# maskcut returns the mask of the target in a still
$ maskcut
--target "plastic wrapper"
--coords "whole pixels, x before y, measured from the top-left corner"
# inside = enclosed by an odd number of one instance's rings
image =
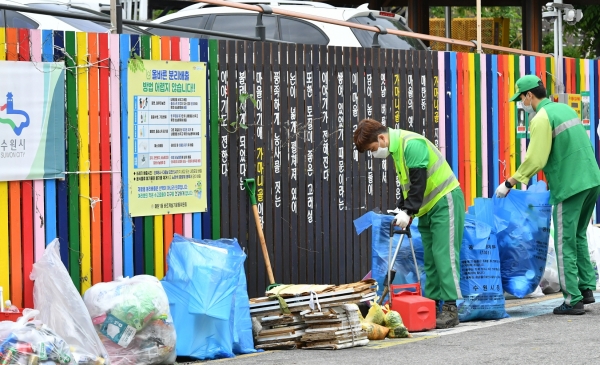
[[[377,212],[371,211],[353,221],[357,234],[360,234],[368,228],[372,228],[371,235],[372,254],[371,259],[371,278],[377,280],[378,284],[378,288],[377,295],[381,296],[386,285],[385,279],[388,269],[389,243],[390,237],[389,235],[390,225],[395,216],[376,213]],[[397,285],[415,283],[417,283],[416,272],[409,242],[407,237],[405,237],[392,268],[397,272],[392,283]],[[416,257],[421,277],[421,282],[422,294],[425,295],[424,291],[426,278],[424,267],[424,252],[420,234],[418,230],[418,218],[415,218],[410,228]],[[400,240],[400,235],[396,234],[393,239],[392,256]]]
[[[113,365],[137,364],[141,365],[174,363],[176,359],[175,347],[176,343],[176,333],[170,311],[168,298],[160,282],[154,276],[140,275],[132,278],[121,278],[112,282],[96,284],[85,293],[84,302],[95,326],[96,330],[107,350]]]
[[[463,298],[457,301],[460,322],[481,319],[498,319],[508,317],[505,310],[505,303],[500,272],[500,264],[498,244],[490,226],[471,215],[466,215],[463,239],[460,252],[461,268],[460,287]],[[480,203],[487,203],[482,201],[476,201],[476,206]]]
[[[225,358],[245,353],[255,352],[252,334],[252,323],[249,312],[249,304],[243,263],[247,257],[235,239],[205,240],[195,240],[175,235],[167,258],[169,269],[162,283],[167,294],[177,333],[177,355],[205,359]]]
[[[390,338],[404,338],[411,337],[407,329],[404,325],[401,317],[399,313],[395,311],[391,310],[385,314],[384,321],[385,327],[389,328],[390,330],[387,336]]]
[[[64,339],[44,323],[38,320],[33,320],[40,312],[36,310],[26,309],[21,317],[15,322],[6,321],[0,323],[0,364],[4,365],[31,364],[50,364],[73,365],[79,364],[94,365],[101,365],[105,363],[103,358],[96,357],[89,357],[85,355],[78,354],[76,355],[72,353],[71,348]]]
[[[501,274],[503,287],[505,291],[521,299],[536,290],[545,272],[546,265],[552,208],[549,203],[550,193],[546,189],[545,183],[541,181],[526,191],[513,189],[504,199],[493,197],[495,227],[500,249]]]
[[[79,293],[75,287],[70,276],[60,258],[59,241],[56,239],[47,246],[41,259],[33,265],[33,270],[30,277],[34,282],[34,306],[39,312],[37,318],[50,328],[68,343],[74,356],[79,359],[81,364],[87,364],[86,359],[102,358],[105,364],[110,364],[106,349],[97,334],[87,309]]]
[[[370,340],[384,340],[390,331],[390,329],[384,326],[373,323],[362,323],[361,326],[363,330],[367,333],[367,338]]]
[[[385,315],[382,308],[379,304],[375,303],[373,303],[369,310],[367,315],[364,320],[365,323],[372,323],[380,325],[384,325]]]

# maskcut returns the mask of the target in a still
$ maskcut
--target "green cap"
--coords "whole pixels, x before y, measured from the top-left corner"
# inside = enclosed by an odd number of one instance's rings
[[[514,102],[519,100],[520,93],[526,92],[537,87],[541,81],[537,76],[533,75],[526,75],[517,80],[516,85],[516,92],[509,101]]]

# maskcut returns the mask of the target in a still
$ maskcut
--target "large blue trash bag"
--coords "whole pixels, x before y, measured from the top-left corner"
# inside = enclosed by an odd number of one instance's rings
[[[373,211],[365,214],[354,221],[356,232],[360,234],[371,226],[372,234],[371,277],[377,281],[378,285],[377,295],[382,295],[384,286],[388,284],[383,281],[387,274],[388,266],[389,244],[390,234],[389,236],[390,225],[394,217],[391,215],[379,214]],[[417,283],[416,275],[408,238],[404,238],[403,242],[393,267],[397,272],[393,284],[398,284]],[[421,276],[421,283],[423,292],[425,285],[425,275],[423,267],[423,248],[420,234],[418,230],[418,219],[414,219],[410,229],[413,239],[413,244]],[[400,235],[394,235],[392,254],[399,243]]]
[[[232,357],[236,354],[255,352],[253,346],[252,329],[244,268],[245,254],[235,239],[205,240],[197,240],[186,238],[176,234],[171,245],[167,260],[169,268],[162,282],[168,297],[178,338],[176,346],[177,355],[202,359],[210,359]]]
[[[505,291],[519,298],[523,297],[535,291],[544,275],[547,257],[552,208],[549,203],[550,193],[546,189],[546,183],[541,181],[526,191],[513,189],[504,199],[493,197],[493,207],[494,219],[500,251],[501,272],[503,287]]]
[[[457,301],[459,316],[459,320],[462,322],[480,319],[498,319],[508,317],[505,311],[505,301],[500,273],[500,262],[497,242],[491,226],[477,219],[471,215],[466,215],[464,233],[460,252],[461,268],[460,288],[463,298]]]

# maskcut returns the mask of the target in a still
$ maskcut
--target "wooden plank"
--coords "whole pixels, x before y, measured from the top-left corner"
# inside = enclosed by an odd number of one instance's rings
[[[287,148],[289,155],[289,168],[288,172],[289,180],[290,203],[289,216],[289,234],[291,246],[291,278],[290,282],[294,283],[303,282],[299,276],[299,271],[304,270],[300,257],[300,244],[298,234],[299,217],[298,214],[298,132],[298,95],[299,91],[298,84],[298,76],[296,58],[300,45],[289,45],[288,50],[288,108],[289,113],[288,138]]]
[[[166,261],[166,257],[169,251],[170,245],[173,238],[174,232],[174,223],[172,214],[167,214],[163,216],[163,258],[164,269],[166,273],[168,269],[168,266]],[[160,60],[171,60],[171,37],[163,36],[160,39]]]
[[[386,117],[386,123],[391,128],[395,128],[395,116],[393,108],[394,100],[393,90],[394,74],[394,66],[398,64],[393,64],[393,55],[394,53],[392,49],[387,49],[385,55],[385,73],[382,73],[382,82],[385,93],[385,109],[382,108],[382,112]],[[397,176],[395,172],[395,169],[391,160],[387,160],[385,172],[386,172],[387,197],[386,206],[390,208],[396,208],[396,184]],[[361,275],[364,275],[368,271],[361,271]],[[369,260],[365,256],[364,261]],[[360,214],[355,217],[358,218]],[[352,280],[355,281],[359,278]]]
[[[270,222],[270,229],[273,233],[273,239],[272,243],[273,251],[273,256],[270,256],[275,277],[278,282],[282,282],[283,278],[283,246],[280,239],[282,236],[282,222],[281,217],[282,211],[281,198],[282,194],[281,187],[281,165],[282,161],[281,154],[282,145],[281,138],[282,131],[281,124],[281,100],[282,96],[281,83],[281,74],[279,62],[279,45],[268,43],[265,46],[265,64],[270,63],[270,68],[265,67],[265,78],[266,86],[272,82],[272,87],[265,90],[272,90],[272,94],[273,104],[268,103],[264,104],[272,106],[272,113],[264,113],[265,120],[264,124],[271,127],[269,129],[272,137],[270,139],[272,148],[270,161],[272,166],[269,170],[271,171],[271,187],[272,195],[270,204],[267,207],[267,215],[265,224],[265,228],[269,227]],[[266,75],[272,74],[270,78]]]
[[[292,229],[292,236],[295,233],[298,238],[298,282],[308,282],[308,273],[313,269],[308,266],[308,256],[310,255],[309,240],[307,234],[308,224],[307,220],[306,189],[306,177],[307,173],[306,160],[307,153],[306,142],[306,128],[307,124],[306,111],[306,96],[304,61],[305,48],[310,47],[299,44],[296,50],[296,57],[294,61],[296,66],[295,74],[296,78],[296,94],[297,98],[296,111],[296,131],[292,130],[295,135],[295,141],[296,157],[292,157],[292,162],[296,164],[297,190],[296,197],[297,201],[296,220],[297,222],[295,232]]]
[[[48,244],[53,240],[58,237],[57,228],[57,209],[56,180],[52,179],[44,181],[44,222],[43,226],[45,230],[45,240],[44,245]],[[53,50],[54,46],[53,38],[53,34],[51,30],[42,30],[42,56],[41,60],[44,62],[53,62],[54,60]]]
[[[367,104],[367,115],[371,118],[381,122],[380,111],[381,99],[380,88],[379,71],[380,49],[371,49],[371,55],[369,55],[369,50],[367,50],[367,62],[371,64],[367,66],[367,79],[366,83],[367,91],[367,97],[369,101]],[[373,190],[373,207],[378,207],[381,209],[386,209],[382,205],[382,192],[381,173],[382,159],[372,158]]]
[[[109,50],[111,67],[109,72],[110,80],[109,92],[110,98],[110,113],[109,118],[110,130],[111,154],[112,188],[111,192],[112,214],[112,241],[113,277],[116,278],[123,275],[123,229],[122,220],[123,214],[121,196],[122,183],[121,160],[121,139],[120,112],[120,77],[121,73],[120,60],[120,36],[111,34],[109,37]]]
[[[289,147],[290,142],[289,127],[289,109],[288,70],[289,48],[287,44],[280,44],[281,96],[281,105],[280,122],[282,126],[281,131],[281,164],[280,168],[281,174],[281,203],[282,208],[280,217],[281,221],[282,233],[279,244],[283,248],[282,252],[283,278],[283,282],[293,282],[293,272],[292,268],[294,261],[294,252],[298,247],[292,246],[290,234],[291,230],[290,220],[291,200],[290,194]]]
[[[474,57],[474,68],[472,71],[474,76],[473,89],[474,94],[473,98],[475,101],[474,109],[475,123],[475,137],[476,144],[475,157],[475,193],[474,197],[478,197],[482,196],[483,183],[482,178],[483,165],[482,156],[483,141],[482,138],[482,109],[481,88],[482,84],[481,65],[481,55],[477,54]]]
[[[165,262],[165,258],[168,253],[165,249],[164,230],[164,225],[163,216],[159,215],[154,216],[154,264],[155,274],[157,278],[162,279],[166,271]],[[161,38],[157,36],[151,36],[150,43],[150,60],[161,60]]]
[[[100,139],[104,143],[100,143],[100,170],[105,171],[111,171],[111,155],[110,136],[110,97],[109,93],[110,65],[108,42],[108,34],[104,33],[98,35],[99,63],[99,117]],[[107,282],[112,281],[113,277],[113,272],[112,267],[113,263],[111,239],[113,226],[112,222],[111,189],[111,174],[103,172],[100,176],[101,189],[100,198],[101,198],[100,207],[102,226],[101,236],[104,240],[101,244],[102,268],[102,281]]]
[[[357,280],[354,274],[358,269],[359,264],[355,266],[354,248],[355,236],[355,231],[353,227],[353,215],[354,211],[353,198],[353,163],[352,163],[354,143],[353,144],[352,115],[352,89],[351,48],[343,47],[343,107],[344,119],[341,121],[344,151],[343,156],[339,161],[343,161],[344,169],[341,173],[342,174],[344,191],[343,196],[344,202],[342,215],[344,235],[346,238],[343,242],[344,248],[345,268],[346,268],[343,282],[347,283]]]
[[[269,284],[266,278],[266,269],[264,263],[260,265],[262,254],[262,250],[259,244],[255,220],[253,214],[253,208],[245,188],[239,192],[246,205],[246,210],[240,210],[240,226],[245,233],[247,247],[248,247],[246,263],[249,267],[255,267],[255,274],[251,276],[256,283],[257,290],[261,290]],[[255,160],[256,160],[256,137],[255,108],[252,102],[248,99],[245,104],[245,123],[249,128],[240,131],[244,137],[243,144],[245,156],[240,156],[240,175],[242,179],[253,178],[257,180]],[[240,71],[244,72],[238,83],[240,93],[252,94],[255,98],[254,87],[254,46],[253,42],[243,42],[240,51],[243,56],[244,64]],[[263,281],[259,281],[259,273],[261,274]]]
[[[120,123],[122,132],[121,135],[122,155],[126,157],[122,161],[121,169],[123,177],[123,188],[122,192],[123,216],[123,272],[125,276],[134,276],[134,223],[129,212],[129,182],[128,184],[129,159],[128,112],[127,108],[129,95],[128,94],[128,65],[131,50],[134,45],[131,45],[131,39],[129,35],[120,35],[120,56],[119,54],[121,72],[120,76],[121,113],[121,118]]]
[[[220,134],[219,142],[220,146],[220,180],[219,178],[221,192],[220,197],[220,206],[229,207],[228,181],[229,179],[229,135],[226,130],[228,126],[227,120],[230,111],[229,106],[229,96],[227,91],[230,85],[229,80],[230,73],[229,72],[227,58],[229,43],[225,41],[218,41],[219,97],[219,116],[222,120],[218,130]],[[230,237],[230,228],[229,209],[222,209],[220,218],[221,223],[220,230],[223,237]]]
[[[218,49],[218,42],[215,40],[209,40],[209,57],[210,89],[210,127],[211,161],[211,197],[210,218],[212,222],[211,230],[213,239],[220,237],[221,231],[221,221],[220,188],[219,179],[220,169],[218,169],[220,156],[219,149],[219,134],[220,128],[218,119],[220,107],[219,98],[219,86]]]
[[[92,33],[87,34],[89,61],[90,64],[89,71],[89,154],[90,162],[89,167],[92,172],[89,177],[90,181],[90,198],[92,199],[91,210],[91,249],[92,253],[91,260],[91,284],[93,285],[102,281],[102,223],[101,188],[101,174],[96,171],[101,171],[100,150],[99,89],[99,66],[98,34]]]
[[[140,275],[144,273],[144,260],[145,224],[145,217],[132,217],[133,225],[133,271],[134,275]],[[131,48],[130,52],[140,57],[142,57],[141,40],[139,35],[131,35],[130,40]],[[133,95],[128,96],[133,98]],[[130,102],[127,100],[127,104]]]
[[[314,158],[313,162],[314,174],[314,201],[313,212],[315,238],[314,239],[314,255],[315,263],[314,278],[313,282],[318,283],[322,283],[324,274],[324,249],[324,228],[323,200],[322,196],[323,192],[323,144],[322,125],[323,117],[321,111],[322,105],[320,59],[323,54],[324,46],[313,45],[311,50],[312,54],[311,59],[313,84],[313,112],[312,133],[314,144]]]
[[[57,203],[57,237],[59,238],[61,259],[67,270],[70,270],[69,235],[69,229],[68,224],[69,220],[68,209],[68,192],[67,179],[60,179],[56,181]],[[66,57],[64,45],[65,39],[64,32],[58,31],[53,31],[53,60],[56,62],[64,62]],[[69,75],[69,70],[65,70],[65,77]],[[68,137],[68,132],[66,129],[65,132]],[[65,164],[66,168],[68,169],[68,164]],[[64,117],[68,117],[67,113]]]
[[[180,55],[179,59],[182,61],[199,61],[198,56],[198,45],[196,38],[195,49],[196,56],[194,60],[191,60],[191,48],[190,39],[186,38],[181,38],[179,41],[179,49]],[[181,234],[185,237],[193,237],[193,218],[192,213],[187,213],[182,215],[183,220],[182,225],[182,232]],[[208,107],[207,102],[204,106],[204,109]],[[208,167],[209,163],[203,164]],[[198,214],[198,218],[200,218],[199,213],[195,213]],[[209,173],[208,169],[206,173]],[[197,238],[201,238],[201,235]],[[201,226],[198,227],[201,228]]]
[[[75,53],[77,69],[77,121],[78,143],[77,145],[79,154],[78,165],[79,172],[90,171],[90,157],[89,153],[90,147],[89,105],[88,84],[88,67],[86,67],[88,60],[87,34],[78,32],[76,35],[76,53]],[[84,293],[87,289],[91,287],[92,278],[91,265],[91,240],[90,229],[91,217],[90,212],[91,208],[90,179],[89,173],[78,174],[80,191],[79,196],[79,226],[81,242],[80,256],[79,260],[81,265],[81,292]]]
[[[358,189],[353,188],[354,192],[358,191],[359,197],[357,203],[361,208],[361,213],[369,211],[372,207],[369,204],[372,185],[369,179],[367,168],[367,163],[370,163],[370,151],[363,153],[355,153],[354,158],[358,160],[358,166],[359,184]],[[356,69],[356,85],[357,101],[357,113],[356,120],[359,122],[366,117],[365,75],[365,48],[357,48],[357,57],[352,57],[352,63],[358,66],[352,68]],[[370,258],[369,252],[371,235],[367,234],[362,234],[359,236],[360,254],[361,257]],[[366,259],[361,266],[361,272],[367,272],[371,265]]]
[[[33,210],[34,260],[35,263],[41,258],[45,250],[45,230],[44,226],[45,208],[45,188],[43,180],[35,180],[33,183]],[[31,60],[34,62],[42,62],[42,30],[33,29],[28,32],[30,32],[30,44]]]
[[[10,255],[11,241],[9,233],[9,208],[9,186],[8,182],[0,182],[0,286],[2,286],[4,294],[7,299],[12,299],[11,276],[10,278],[12,256]],[[0,28],[0,44],[6,44],[6,28]],[[6,60],[6,53],[4,47],[0,51],[0,61]]]
[[[272,235],[268,234],[264,229],[265,223],[265,189],[265,151],[267,156],[271,154],[266,150],[267,144],[265,141],[265,128],[263,119],[264,102],[263,95],[264,91],[263,54],[263,43],[258,42],[248,44],[246,57],[247,63],[247,68],[251,77],[248,86],[249,92],[253,94],[257,105],[247,104],[251,111],[249,116],[253,121],[248,123],[254,125],[249,134],[256,136],[251,139],[253,144],[249,158],[253,157],[253,167],[255,171],[257,207],[260,222],[267,247],[267,252],[272,251]],[[259,243],[256,228],[256,223],[253,217],[249,218],[249,241],[255,248],[257,267],[261,269],[256,273],[257,281],[259,286],[265,286],[269,284],[266,274],[265,263]]]
[[[301,215],[301,219],[306,219],[306,251],[307,265],[306,282],[315,282],[316,257],[315,236],[315,167],[316,163],[315,158],[314,132],[315,88],[315,77],[314,66],[312,59],[313,46],[305,45],[303,56],[303,65],[305,64],[303,83],[304,87],[300,90],[305,90],[304,95],[305,102],[304,109],[306,124],[303,134],[305,153],[303,160],[304,164],[305,180],[303,185],[304,193],[300,195],[306,197],[305,204],[306,208],[305,215]]]
[[[357,127],[359,120],[359,111],[358,82],[359,78],[358,69],[358,59],[357,48],[350,48],[349,65],[350,78],[349,83],[350,90],[348,103],[350,112],[350,120],[351,128],[346,128],[350,130],[348,142],[351,144],[350,164],[351,168],[351,177],[349,181],[351,184],[351,201],[348,206],[350,207],[350,218],[352,221],[366,213],[366,209],[361,205],[360,198],[365,192],[363,184],[364,180],[360,173],[359,154],[353,141],[353,134]],[[357,236],[355,232],[353,223],[351,223],[349,233],[352,238],[352,255],[353,261],[352,266],[355,271],[353,274],[356,276],[356,272],[365,273],[369,270],[366,269],[367,257],[361,255],[361,251],[363,240],[363,235]]]
[[[329,182],[330,199],[329,214],[330,224],[329,228],[330,232],[330,241],[331,249],[329,261],[330,267],[331,282],[339,283],[340,264],[339,260],[340,254],[339,250],[340,242],[338,230],[339,229],[338,212],[338,155],[337,146],[338,142],[337,111],[337,80],[336,75],[337,47],[329,47],[328,52],[328,80],[329,84],[328,101],[328,120],[329,142]]]
[[[330,78],[329,63],[333,55],[330,48],[321,45],[320,50],[320,78],[321,85],[320,89],[321,105],[321,122],[319,126],[321,135],[322,155],[322,196],[321,200],[323,208],[321,210],[323,223],[322,227],[323,235],[321,243],[323,250],[323,275],[320,281],[322,283],[327,283],[333,280],[331,261],[335,247],[331,244],[332,237],[331,232],[331,224],[330,207],[331,203],[330,198],[331,193],[330,189],[331,173],[330,146],[331,142],[330,129],[329,125],[330,123],[331,106],[330,101]]]
[[[181,61],[181,52],[180,47],[181,41],[179,37],[170,37],[170,45],[171,49],[170,60],[177,61]],[[173,234],[178,233],[176,234],[183,235],[183,214],[173,214]],[[165,261],[168,254],[168,248],[165,246]],[[172,239],[172,236],[168,243],[169,248]],[[188,61],[189,59],[189,52],[188,54]]]
[[[155,228],[154,224],[155,220],[155,216],[147,216],[142,218],[143,220],[143,269],[145,274],[151,275],[155,275],[156,272],[155,267],[156,258],[155,249],[155,244],[156,240],[155,235]],[[147,60],[151,59],[151,37],[147,35],[143,35],[139,38],[140,48],[140,55],[142,59]]]
[[[22,267],[23,271],[24,299],[23,304],[30,308],[33,304],[33,283],[27,274],[31,272],[34,260],[34,233],[33,194],[33,181],[21,181],[21,222],[23,258]],[[29,29],[18,29],[19,53],[19,60],[24,61],[31,61],[29,48],[30,44]]]
[[[21,194],[21,184],[17,181],[8,182],[9,194],[9,218],[11,216],[9,230],[10,234],[11,270],[11,290],[10,294],[13,304],[21,308],[23,304],[22,243],[21,222],[22,216],[20,200],[22,199]],[[17,29],[9,28],[5,28],[6,32],[6,36],[7,60],[12,61],[18,60],[18,36]]]
[[[77,115],[77,71],[75,67],[76,53],[76,37],[74,32],[65,32],[66,63],[68,68],[66,75],[67,115],[67,171],[76,173],[79,169]],[[71,278],[79,292],[81,288],[81,249],[80,240],[81,236],[80,229],[80,218],[80,197],[79,180],[76,174],[68,174],[67,179],[68,188],[69,250],[73,253],[69,256],[70,264],[69,266]]]

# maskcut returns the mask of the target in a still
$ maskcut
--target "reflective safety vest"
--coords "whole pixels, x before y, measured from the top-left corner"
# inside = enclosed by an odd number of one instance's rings
[[[405,161],[404,151],[408,141],[415,139],[420,139],[425,141],[427,145],[429,153],[429,162],[427,168],[427,181],[423,201],[419,211],[416,215],[418,217],[425,215],[441,198],[453,190],[459,187],[459,183],[450,167],[438,149],[427,139],[419,134],[404,130],[394,129],[389,129],[390,146],[392,139],[395,139],[399,145],[398,150],[392,153],[396,170],[399,178],[404,198],[407,199],[410,188],[409,170]]]
[[[545,98],[537,105],[537,114],[532,122],[549,122],[552,128],[552,146],[546,165],[543,169],[547,179],[551,197],[550,204],[557,204],[580,192],[600,185],[600,172],[589,137],[577,113],[566,104],[552,102]]]

